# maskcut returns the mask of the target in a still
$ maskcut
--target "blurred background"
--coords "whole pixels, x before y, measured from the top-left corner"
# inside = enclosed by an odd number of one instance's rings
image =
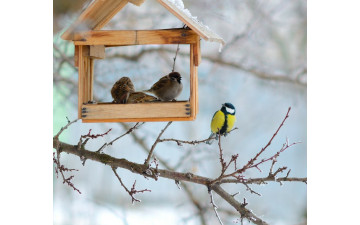
[[[222,141],[225,159],[229,160],[232,154],[239,153],[238,165],[243,165],[267,143],[285,116],[288,108],[292,107],[289,118],[264,155],[270,156],[280,149],[288,137],[290,142],[302,141],[281,154],[275,167],[286,166],[291,169],[290,177],[306,177],[307,117],[307,69],[306,58],[307,2],[303,0],[288,1],[284,0],[267,1],[263,0],[184,1],[185,8],[224,39],[226,44],[220,53],[218,43],[201,41],[202,62],[199,67],[199,113],[196,120],[191,122],[174,122],[166,131],[162,137],[187,140],[204,139],[210,135],[210,122],[214,112],[225,102],[232,102],[237,110],[237,129]],[[118,182],[110,167],[88,160],[83,167],[78,157],[62,154],[62,162],[66,167],[79,169],[72,181],[82,194],[76,192],[54,176],[54,208],[54,224],[175,224],[218,224],[205,187],[189,183],[180,191],[172,180],[162,179],[154,181],[118,168],[118,173],[129,188],[136,179],[138,189],[151,189],[151,193],[147,192],[136,196],[143,202],[131,204],[131,199]],[[123,76],[129,76],[133,81],[137,90],[146,89],[162,76],[170,72],[177,45],[158,46],[152,45],[111,48],[106,49],[106,60],[95,60],[94,99],[99,102],[111,102],[110,90],[114,82]],[[66,117],[72,120],[77,119],[77,70],[73,63],[74,47],[72,43],[63,40],[59,37],[77,17],[89,2],[84,0],[54,0],[53,39],[54,55],[53,72],[53,131],[55,135],[67,122]],[[271,224],[306,224],[306,185],[302,183],[269,183],[265,185],[251,185],[254,190],[261,193],[261,197],[250,193],[243,185],[228,184],[222,186],[230,193],[240,192],[237,200],[247,199],[249,209]],[[214,178],[221,173],[217,145],[178,146],[174,143],[159,143],[156,149],[156,157],[162,161],[159,168],[171,168],[180,172],[188,172]],[[154,29],[182,27],[183,23],[164,8],[155,0],[146,0],[140,8],[129,3],[116,15],[104,29]],[[128,135],[105,149],[104,153],[142,164],[147,155],[144,149],[149,149],[166,122],[146,123],[132,135]],[[61,141],[76,145],[80,137],[91,129],[93,133],[103,133],[112,128],[109,135],[88,142],[87,149],[94,150],[125,132],[134,123],[116,123],[85,124],[77,122],[62,134]],[[183,75],[184,89],[179,100],[189,99],[189,47],[181,45],[175,69]],[[233,208],[215,194],[215,200],[224,224],[233,224],[240,217]],[[262,173],[255,169],[247,172],[246,177],[266,177],[271,163],[269,163],[261,166]]]

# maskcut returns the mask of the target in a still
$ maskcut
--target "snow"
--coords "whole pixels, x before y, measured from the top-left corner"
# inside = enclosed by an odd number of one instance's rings
[[[209,37],[209,41],[213,41],[218,42],[220,43],[219,50],[220,53],[225,43],[223,39],[209,28],[209,27],[205,25],[197,19],[197,17],[192,15],[190,11],[187,9],[186,9],[182,0],[161,0],[171,6],[173,7],[171,8],[176,8],[177,10],[178,11],[184,15],[194,23],[196,24],[198,29]]]

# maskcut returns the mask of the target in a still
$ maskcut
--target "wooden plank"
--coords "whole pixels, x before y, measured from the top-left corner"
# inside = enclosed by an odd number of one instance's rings
[[[191,43],[190,48],[190,96],[191,112],[191,116],[194,117],[196,116],[196,110],[195,106],[196,96],[196,86],[195,73],[194,56],[194,49],[195,45]]]
[[[191,48],[193,52],[193,56],[194,66],[193,70],[195,79],[195,116],[197,115],[199,110],[198,95],[198,88],[199,90],[198,83],[198,65],[199,65],[201,61],[200,44],[200,36],[198,40],[193,46],[193,48]]]
[[[95,0],[84,10],[78,18],[63,34],[61,38],[65,40],[73,40],[73,36],[74,32],[92,30],[98,30],[105,26],[128,2],[127,0]]]
[[[92,58],[88,57],[89,51],[89,46],[79,46],[79,66],[78,71],[79,75],[78,88],[78,117],[81,118],[81,108],[83,103],[92,100],[92,83],[91,83],[93,79],[93,63]]]
[[[79,67],[79,45],[75,45],[74,56],[74,65],[75,67]]]
[[[138,118],[120,119],[82,119],[82,122],[85,123],[97,123],[116,122],[156,122],[175,121],[192,121],[196,119],[193,117],[183,117],[185,118],[177,117],[165,117],[163,118]]]
[[[94,60],[96,59],[91,58],[89,59],[90,64],[89,66],[90,68],[88,84],[87,89],[88,89],[87,93],[88,95],[87,100],[88,98],[90,102],[91,101],[93,100],[93,90],[94,74]]]
[[[84,104],[82,107],[82,119],[90,120],[91,119],[133,119],[156,118],[178,118],[176,117],[182,118],[191,117],[190,112],[190,105],[188,101],[182,102],[164,102],[148,103],[126,104]]]
[[[116,15],[128,2],[127,0],[115,0],[115,3],[108,3],[104,9],[103,8],[100,15],[97,14],[97,12],[94,16],[96,19],[96,24],[93,28],[93,30],[99,30],[102,28]],[[106,0],[108,1],[110,0]]]
[[[85,46],[78,46],[78,82],[78,117],[80,120],[81,116],[81,111],[83,99],[82,92],[83,94],[83,75],[84,77],[82,70],[84,69],[80,65],[83,60],[83,48],[87,47]]]
[[[77,45],[107,45],[105,46],[114,45],[135,45],[158,44],[192,44],[196,43],[198,35],[194,31],[185,29],[168,29],[164,30],[125,30],[119,31],[115,30],[95,31],[80,32],[75,34],[74,39],[74,44]]]
[[[195,93],[195,110],[196,108],[195,113],[195,118],[197,114],[198,114],[199,110],[198,94],[199,87],[198,84],[198,68],[196,65],[194,69],[195,81],[195,88],[196,86]]]
[[[128,0],[129,2],[135,5],[139,6],[144,3],[145,0]]]
[[[89,56],[93,58],[100,59],[104,59],[105,57],[105,46],[103,45],[91,45],[90,48],[90,52]]]
[[[200,43],[200,36],[198,36],[194,49],[194,58],[195,66],[199,66],[201,62],[201,58]]]

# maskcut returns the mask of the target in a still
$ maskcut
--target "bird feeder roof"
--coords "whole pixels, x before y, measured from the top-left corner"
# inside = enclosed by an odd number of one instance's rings
[[[146,0],[93,0],[85,10],[81,14],[73,24],[65,31],[61,37],[66,40],[74,40],[74,32],[93,30],[99,30],[105,26],[127,3],[131,3],[135,5],[139,6]],[[157,0],[157,1],[180,20],[184,23],[206,41],[217,42],[223,45],[225,44],[224,40],[207,26],[202,23],[198,21],[196,17],[192,16],[188,9],[185,9],[182,0]]]

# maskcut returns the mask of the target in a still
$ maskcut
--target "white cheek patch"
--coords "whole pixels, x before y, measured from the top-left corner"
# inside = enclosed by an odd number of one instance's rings
[[[235,111],[235,109],[233,109],[226,107],[226,111],[231,114],[233,114]]]

